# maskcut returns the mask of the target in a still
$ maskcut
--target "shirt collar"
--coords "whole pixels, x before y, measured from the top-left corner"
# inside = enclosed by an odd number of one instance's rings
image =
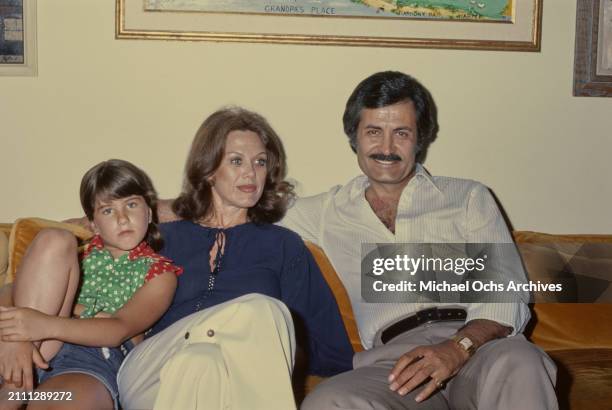
[[[412,178],[419,177],[417,178],[422,178],[432,185],[438,192],[442,194],[443,193],[433,177],[426,168],[421,165],[423,164],[417,163],[415,167],[415,174]]]
[[[153,249],[145,242],[147,241],[143,241],[137,246],[128,252],[128,260],[135,260],[141,257],[154,255]],[[95,234],[92,238],[85,250],[84,254],[89,254],[93,249],[102,250],[104,249],[104,244],[103,240],[99,234]]]
[[[355,179],[355,184],[353,188],[350,192],[350,199],[354,200],[358,197],[363,196],[365,191],[370,184],[367,175],[361,175]],[[426,181],[430,184],[442,195],[442,191],[437,184],[433,177],[422,164],[416,163],[415,167],[415,171],[412,179],[420,178]]]
[[[142,257],[148,256],[152,256],[154,253],[153,249],[145,242],[147,241],[142,241],[138,246],[134,248],[129,252],[128,257],[130,260],[134,260],[139,258]]]

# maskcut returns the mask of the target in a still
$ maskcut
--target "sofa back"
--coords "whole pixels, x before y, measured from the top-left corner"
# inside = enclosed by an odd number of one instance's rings
[[[605,300],[601,303],[535,303],[532,307],[533,318],[525,333],[535,343],[547,351],[569,349],[604,348],[612,348],[612,303],[609,303],[612,298],[612,235],[554,235],[523,231],[516,231],[514,236],[530,279],[546,281],[555,276],[566,278],[577,278],[576,288],[580,299]]]

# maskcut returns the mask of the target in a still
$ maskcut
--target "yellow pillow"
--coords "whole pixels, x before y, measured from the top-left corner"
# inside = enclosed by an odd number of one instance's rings
[[[57,228],[67,230],[71,232],[78,238],[83,240],[91,237],[92,233],[86,229],[80,226],[72,224],[52,221],[39,218],[22,218],[15,221],[10,234],[8,248],[9,250],[7,275],[5,283],[10,283],[14,280],[16,272],[18,268],[22,258],[31,242],[39,231],[46,228]]]

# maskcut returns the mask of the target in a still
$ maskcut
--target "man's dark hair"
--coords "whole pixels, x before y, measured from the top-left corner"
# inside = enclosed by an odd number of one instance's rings
[[[434,101],[428,90],[414,78],[404,73],[393,71],[377,72],[363,80],[355,89],[347,101],[343,119],[344,131],[348,137],[351,148],[355,153],[357,146],[357,131],[363,109],[380,108],[398,103],[412,101],[415,108],[417,119],[417,161],[421,163],[429,145],[436,138],[439,127],[437,120],[437,109]]]

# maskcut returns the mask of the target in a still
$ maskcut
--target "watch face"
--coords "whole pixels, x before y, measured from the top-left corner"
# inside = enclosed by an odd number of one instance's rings
[[[469,338],[465,337],[460,340],[459,339],[459,343],[465,350],[469,350],[473,345],[473,343]]]
[[[454,336],[452,339],[465,351],[470,355],[474,353],[475,347],[474,343],[467,337]]]

